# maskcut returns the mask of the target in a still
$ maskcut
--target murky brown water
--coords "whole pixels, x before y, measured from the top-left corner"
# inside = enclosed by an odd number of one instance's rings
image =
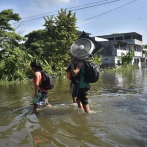
[[[55,83],[55,88],[51,90],[49,95],[50,103],[55,107],[51,108],[40,108],[37,113],[34,113],[31,105],[33,93],[33,84],[31,83],[14,86],[0,86],[0,147],[72,147],[96,147],[100,146],[105,147],[143,147],[147,146],[147,69],[142,69],[130,73],[126,72],[125,74],[107,73],[102,74],[98,83],[92,85],[89,97],[90,102],[89,102],[92,113],[90,114],[86,114],[77,108],[77,106],[72,104],[72,100],[69,91],[69,81],[66,79],[57,79]]]

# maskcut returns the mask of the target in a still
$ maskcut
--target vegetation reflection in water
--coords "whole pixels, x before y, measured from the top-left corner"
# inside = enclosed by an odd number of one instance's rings
[[[111,72],[105,72],[100,75],[100,79],[98,83],[92,84],[91,90],[89,96],[89,102],[92,113],[90,114],[86,114],[77,108],[72,102],[69,90],[70,81],[65,78],[55,79],[55,88],[49,92],[49,99],[54,108],[41,108],[36,112],[34,112],[30,103],[32,103],[32,97],[34,93],[33,88],[33,84],[29,83],[17,85],[0,86],[1,99],[0,115],[0,142],[1,146],[11,146],[9,147],[25,146],[29,147],[36,146],[68,146],[72,147],[79,146],[104,146],[108,147],[119,146],[145,146],[147,139],[143,136],[145,136],[147,117],[147,112],[146,108],[147,102],[146,96],[147,92],[147,85],[146,80],[147,74],[147,70],[134,70],[136,71],[123,73],[123,74]]]

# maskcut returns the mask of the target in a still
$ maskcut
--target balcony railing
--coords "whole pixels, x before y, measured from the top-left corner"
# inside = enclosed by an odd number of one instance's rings
[[[123,53],[125,55],[130,51],[118,49],[114,49],[112,53],[114,56],[122,56]]]
[[[134,54],[135,58],[137,56],[138,57],[142,57],[142,52],[139,52],[135,51]]]
[[[128,50],[114,49],[113,50],[112,54],[115,56],[119,56],[126,55],[129,51]],[[142,57],[142,52],[134,51],[134,57]]]
[[[123,41],[129,44],[130,44],[143,45],[142,42],[142,41],[135,39],[127,39]]]

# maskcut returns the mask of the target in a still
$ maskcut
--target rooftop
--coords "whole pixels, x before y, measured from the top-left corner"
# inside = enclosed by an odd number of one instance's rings
[[[106,35],[98,36],[96,37],[107,37],[112,36],[125,35],[129,35],[138,36],[142,36],[142,35],[135,32],[131,32],[127,33],[115,33],[110,35]]]

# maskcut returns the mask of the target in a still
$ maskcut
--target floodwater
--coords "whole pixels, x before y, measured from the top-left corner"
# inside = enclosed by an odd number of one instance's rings
[[[99,82],[91,85],[91,89],[89,95],[89,102],[91,113],[87,114],[78,108],[72,101],[69,90],[69,80],[65,78],[55,80],[55,85],[54,89],[49,91],[49,101],[53,106],[52,108],[46,107],[39,108],[36,113],[34,112],[31,104],[33,95],[33,84],[30,82],[26,84],[4,86],[0,86],[0,147],[100,147],[147,147],[147,69],[138,69],[132,72],[124,72],[123,74],[102,72]]]

